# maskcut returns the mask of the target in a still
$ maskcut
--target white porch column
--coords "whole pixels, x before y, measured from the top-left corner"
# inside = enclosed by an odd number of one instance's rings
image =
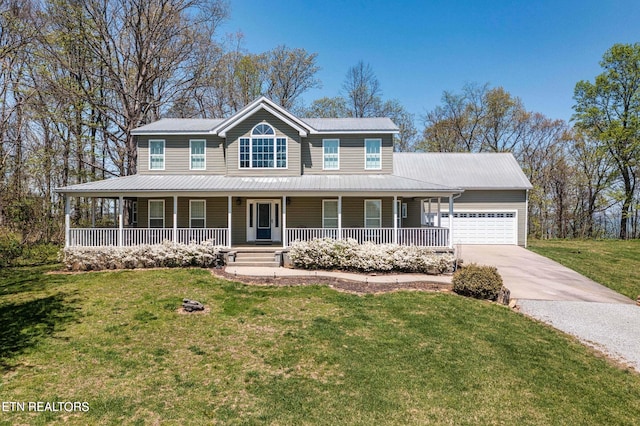
[[[452,193],[449,197],[449,247],[453,249],[453,243],[454,229],[453,223],[454,223],[453,202],[453,195]]]
[[[394,195],[393,202],[393,232],[394,230],[393,237],[393,243],[396,244],[398,243],[398,218],[397,199],[397,195]]]
[[[282,232],[282,240],[283,248],[286,248],[288,244],[287,237],[287,225],[286,221],[287,213],[287,196],[283,194],[282,201],[282,224],[281,228]]]
[[[177,217],[178,199],[177,195],[173,195],[173,236],[172,240],[175,245],[177,242]]]
[[[70,245],[70,195],[67,194],[65,197],[65,247],[69,247]]]
[[[338,197],[338,222],[337,239],[340,240],[342,239],[342,197],[340,194]]]
[[[437,225],[440,229],[441,225],[441,197],[438,197],[437,213],[438,221]]]
[[[118,246],[123,246],[123,213],[123,196],[118,197]]]
[[[232,197],[230,194],[228,197],[228,212],[227,217],[228,215],[227,230],[227,246],[230,247],[232,246]]]

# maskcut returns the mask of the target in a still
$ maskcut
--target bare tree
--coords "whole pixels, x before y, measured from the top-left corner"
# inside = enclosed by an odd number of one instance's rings
[[[305,49],[299,48],[290,49],[283,45],[275,48],[266,54],[267,74],[266,78],[267,82],[266,95],[275,102],[287,109],[292,109],[299,96],[308,90],[314,88],[321,88],[321,81],[315,76],[320,69],[316,63],[317,53],[309,54]]]
[[[365,63],[362,60],[348,70],[342,87],[344,91],[344,95],[347,100],[350,115],[354,117],[369,117],[374,116],[379,109],[380,99],[382,93],[379,82],[371,66]]]

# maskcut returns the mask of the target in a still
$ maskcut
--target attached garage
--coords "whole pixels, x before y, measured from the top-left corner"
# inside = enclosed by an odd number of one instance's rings
[[[394,174],[401,176],[454,188],[460,188],[461,194],[453,199],[453,244],[504,244],[526,246],[527,238],[527,205],[528,191],[533,187],[513,156],[508,153],[483,153],[471,155],[463,153],[394,153]],[[414,209],[421,209],[424,218],[421,224],[413,223],[407,226],[435,226],[450,227],[448,206],[422,205],[419,202],[408,206]],[[429,215],[440,211],[440,224],[436,214]]]
[[[455,212],[453,220],[453,244],[503,244],[514,245],[518,243],[517,232],[517,212],[491,211],[473,211],[469,212]],[[450,218],[448,212],[442,212],[443,225],[448,226]]]

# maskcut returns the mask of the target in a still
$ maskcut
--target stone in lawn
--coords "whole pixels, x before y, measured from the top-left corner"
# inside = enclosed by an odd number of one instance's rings
[[[204,305],[197,301],[188,299],[183,299],[183,303],[182,305],[183,309],[187,312],[200,311],[204,310]]]

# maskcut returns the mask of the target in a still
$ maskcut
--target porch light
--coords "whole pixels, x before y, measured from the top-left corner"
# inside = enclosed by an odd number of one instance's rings
[[[287,206],[291,205],[291,199],[292,198],[288,197],[286,199],[286,204]]]
[[[239,207],[242,203],[242,199],[241,197],[237,197],[236,199],[236,203]]]

